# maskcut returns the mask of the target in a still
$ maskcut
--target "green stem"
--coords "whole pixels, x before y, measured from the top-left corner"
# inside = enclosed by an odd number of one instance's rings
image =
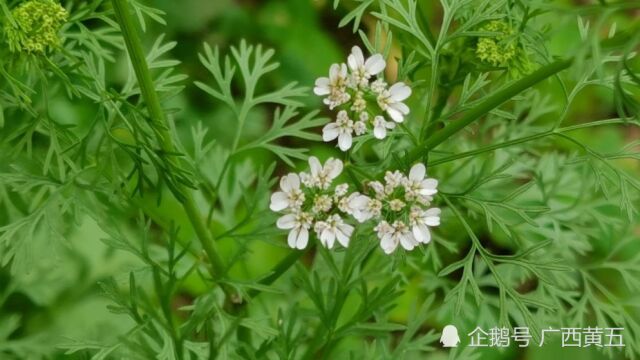
[[[431,115],[427,117],[427,120],[423,126],[421,133],[421,139],[425,139],[437,126],[438,124],[436,121],[440,118],[445,107],[452,92],[453,88],[451,87],[444,87],[438,94],[438,98]]]
[[[470,124],[477,120],[521,92],[567,68],[572,64],[573,59],[565,59],[556,61],[541,68],[529,75],[515,82],[487,98],[485,101],[468,111],[464,117],[451,123],[443,129],[427,139],[423,145],[410,152],[408,156],[409,162],[415,161],[426,152],[434,148],[460,131]]]
[[[162,150],[168,153],[175,153],[175,149],[164,112],[146,61],[140,38],[126,0],[112,0],[117,22],[118,22],[139,84],[142,96],[147,106],[148,112],[159,141]],[[226,269],[217,249],[214,240],[201,217],[190,191],[178,183],[178,190],[184,197],[181,201],[182,205],[211,264],[213,275],[223,276]]]

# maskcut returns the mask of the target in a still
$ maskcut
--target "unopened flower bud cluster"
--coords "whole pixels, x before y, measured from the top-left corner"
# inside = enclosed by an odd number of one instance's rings
[[[323,140],[329,142],[338,139],[338,146],[343,152],[351,148],[354,137],[361,136],[373,131],[373,136],[378,139],[384,139],[387,135],[388,130],[394,129],[397,123],[402,123],[409,112],[408,106],[402,102],[411,95],[411,88],[402,82],[388,86],[383,77],[386,62],[381,54],[375,54],[365,60],[362,50],[358,47],[354,46],[346,64],[333,64],[330,68],[329,77],[322,77],[316,80],[314,91],[315,95],[324,96],[324,102],[332,110],[337,110],[335,121],[328,124],[323,128]]]
[[[332,184],[340,174],[344,166],[340,160],[329,158],[323,166],[317,158],[312,156],[309,160],[310,172],[292,173],[283,176],[280,181],[280,190],[272,195],[270,209],[285,213],[277,221],[278,228],[289,230],[288,243],[291,248],[303,249],[307,246],[311,230],[324,247],[332,248],[336,240],[344,247],[348,247],[354,230],[354,223],[375,222],[374,230],[385,253],[391,254],[400,246],[406,250],[412,250],[420,244],[430,243],[431,237],[429,227],[438,226],[440,222],[440,209],[429,207],[433,197],[437,192],[437,181],[426,177],[426,170],[423,164],[414,165],[407,176],[398,171],[385,173],[384,182],[372,181],[367,183],[365,193],[350,192],[348,184]]]
[[[60,39],[57,34],[68,18],[68,13],[59,3],[53,0],[31,0],[22,3],[12,10],[11,15],[15,22],[5,21],[4,30],[10,51],[14,52],[37,53],[44,53],[60,45]]]

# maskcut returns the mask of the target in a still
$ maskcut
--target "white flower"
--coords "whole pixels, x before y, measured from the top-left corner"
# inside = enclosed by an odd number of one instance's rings
[[[407,226],[401,221],[395,221],[390,227],[391,231],[386,226],[381,238],[379,232],[379,237],[381,241],[380,245],[386,254],[390,254],[395,251],[395,250],[399,244],[406,250],[413,250],[418,243]]]
[[[436,226],[440,225],[440,218],[441,210],[438,208],[432,208],[425,210],[420,209],[418,206],[412,209],[410,216],[410,222],[413,234],[416,240],[421,243],[429,243],[431,240],[431,236],[428,226]]]
[[[343,151],[347,150],[352,146],[353,121],[349,119],[346,111],[342,110],[338,113],[336,122],[330,123],[326,125],[323,129],[323,140],[327,142],[331,141],[338,137],[338,142],[339,148]]]
[[[308,161],[310,166],[311,175],[310,176],[310,183],[314,184],[311,185],[323,189],[328,189],[332,181],[339,176],[342,171],[343,167],[342,161],[338,159],[330,158],[326,161],[323,167],[317,157],[311,156]]]
[[[346,199],[344,207],[345,208],[345,212],[353,216],[357,220],[361,223],[371,218],[366,216],[365,212],[366,206],[370,198],[357,192],[353,193]]]
[[[355,210],[351,205],[351,200],[358,196],[360,196],[360,193],[356,191],[356,192],[352,193],[347,196],[343,197],[338,200],[338,209],[344,213],[346,213],[350,215],[352,215],[354,210]]]
[[[375,217],[379,217],[381,214],[382,207],[382,203],[380,200],[376,199],[370,199],[365,208],[364,212],[366,217],[371,218]]]
[[[315,83],[314,93],[320,96],[329,95],[322,101],[332,109],[349,101],[350,97],[349,93],[346,92],[347,68],[346,64],[333,64],[330,68],[330,72],[329,77],[322,77],[317,79]]]
[[[305,185],[307,187],[315,187],[314,180],[309,173],[304,172],[300,172],[299,175],[300,180],[304,186]]]
[[[371,89],[374,93],[379,94],[386,90],[387,86],[387,83],[382,79],[378,79],[374,81],[373,81],[370,86]]]
[[[389,206],[392,211],[398,212],[402,210],[405,207],[406,203],[399,199],[394,199],[389,202]]]
[[[388,241],[388,240],[394,232],[394,228],[384,220],[382,220],[374,227],[374,231],[376,232],[379,239],[380,239],[381,243]]]
[[[368,81],[371,76],[376,75],[382,71],[383,71],[386,66],[385,61],[381,54],[375,54],[365,60],[362,51],[358,46],[354,46],[351,53],[348,57],[348,64],[352,74],[352,85],[356,86],[365,87],[368,85]]]
[[[314,200],[313,207],[313,212],[317,213],[324,212],[329,212],[331,209],[333,204],[332,201],[331,197],[325,194],[323,195],[317,195]]]
[[[429,197],[437,193],[438,180],[430,178],[425,178],[426,174],[426,167],[421,163],[417,163],[411,169],[409,175],[404,181],[405,191],[410,198]]]
[[[347,194],[349,185],[346,183],[342,183],[344,184],[340,184],[335,187],[334,195],[338,197],[341,197]]]
[[[372,218],[380,216],[381,212],[382,204],[378,199],[372,199],[365,195],[358,194],[358,196],[350,199],[350,208],[353,209],[351,215],[358,221],[362,223]]]
[[[384,179],[386,184],[385,189],[386,194],[392,193],[395,189],[406,182],[406,177],[399,171],[397,170],[393,172],[387,171]]]
[[[404,116],[409,113],[409,107],[401,101],[406,100],[411,94],[411,88],[402,82],[398,82],[393,85],[387,90],[382,91],[377,98],[378,104],[383,111],[386,111],[393,121],[400,123],[404,121]]]
[[[385,221],[381,221],[374,229],[377,233],[378,237],[380,240],[380,244],[383,250],[386,254],[390,254],[394,252],[399,244],[406,250],[412,250],[418,243],[413,237],[407,226],[401,221],[395,221],[391,226]]]
[[[365,111],[367,107],[367,103],[363,96],[362,92],[358,91],[356,94],[351,107],[350,110],[355,112],[357,113],[361,113]]]
[[[377,115],[374,119],[374,136],[378,139],[383,139],[386,137],[387,133],[387,129],[391,129],[395,128],[395,123],[386,121],[383,116],[382,116]]]
[[[284,215],[278,219],[276,224],[279,229],[290,229],[288,237],[288,244],[291,248],[300,249],[304,249],[308,243],[309,234],[308,229],[310,228],[312,221],[312,217],[308,213],[302,212]]]
[[[358,136],[365,134],[367,130],[366,123],[362,121],[358,121],[354,123],[354,133]]]
[[[378,181],[371,181],[367,183],[367,186],[374,190],[376,194],[376,198],[381,199],[383,199],[388,194],[386,194],[384,185]]]
[[[355,192],[350,194],[347,196],[340,198],[338,202],[338,206],[339,210],[345,213],[352,215],[356,209],[353,207],[352,200],[357,197],[362,195],[358,192]]]
[[[350,238],[355,227],[345,223],[339,215],[335,214],[329,216],[326,221],[320,221],[316,222],[314,229],[322,244],[327,248],[332,249],[336,239],[344,247],[348,247]]]
[[[293,173],[283,176],[280,180],[280,187],[282,191],[275,192],[271,197],[270,209],[274,211],[280,211],[289,208],[294,209],[299,209],[302,205],[305,199],[304,193],[300,189],[300,180],[297,174]]]

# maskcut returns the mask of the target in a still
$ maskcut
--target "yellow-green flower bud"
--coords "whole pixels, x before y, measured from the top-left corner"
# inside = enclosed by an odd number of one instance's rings
[[[38,53],[43,53],[60,45],[60,39],[58,33],[61,27],[68,20],[68,13],[61,5],[53,0],[28,0],[12,10],[12,15],[15,25],[8,20],[3,27],[10,51],[15,52]]]
[[[481,28],[481,31],[494,32],[499,33],[499,35],[488,37],[483,37],[479,39],[476,48],[476,54],[479,59],[492,65],[505,67],[517,54],[517,43],[513,37],[514,33],[513,29],[504,21],[495,20],[490,22]]]

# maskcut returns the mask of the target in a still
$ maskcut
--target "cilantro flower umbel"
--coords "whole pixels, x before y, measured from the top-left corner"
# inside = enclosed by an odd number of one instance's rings
[[[510,75],[517,77],[530,72],[532,68],[532,64],[527,51],[522,41],[523,36],[517,36],[516,30],[507,22],[502,20],[494,20],[480,27],[479,30],[495,33],[496,35],[480,37],[477,42],[475,50],[476,57],[481,61],[495,67],[506,68]]]
[[[342,184],[332,187],[332,182],[342,173],[343,165],[341,160],[329,158],[323,166],[317,158],[312,156],[309,160],[310,172],[292,173],[283,176],[280,181],[280,190],[272,194],[270,207],[272,211],[285,213],[277,221],[276,226],[281,229],[289,230],[288,239],[288,244],[291,248],[304,249],[308,245],[310,229],[314,231],[321,244],[329,249],[333,248],[336,241],[344,247],[348,246],[354,227],[346,222],[343,217],[345,213],[338,204],[344,204],[346,200],[348,191],[348,184]]]
[[[58,3],[53,0],[30,0],[13,9],[11,14],[16,25],[9,21],[4,24],[4,30],[9,47],[10,52],[44,53],[60,45],[60,40],[58,33],[63,24],[67,21],[68,15],[67,11]]]
[[[495,32],[499,34],[492,37],[483,37],[478,40],[476,50],[476,54],[480,60],[487,62],[494,66],[507,66],[508,62],[516,56],[516,44],[513,38],[513,29],[504,21],[495,20],[490,22],[481,28],[482,31]]]
[[[384,183],[377,181],[372,181],[367,184],[367,194],[353,193],[347,198],[348,204],[343,209],[361,223],[374,219],[377,223],[373,229],[376,233],[381,247],[386,254],[392,254],[399,246],[408,251],[412,250],[421,244],[428,244],[431,240],[430,228],[440,224],[440,208],[430,208],[433,195],[437,193],[437,180],[426,177],[426,167],[422,164],[418,163],[411,168],[408,177],[399,171],[392,172],[388,171],[384,178]]]
[[[345,151],[351,148],[354,138],[371,133],[377,139],[383,140],[397,123],[402,123],[410,108],[403,102],[411,95],[411,88],[402,82],[395,83],[389,87],[384,78],[385,60],[381,54],[374,54],[366,59],[360,47],[354,46],[347,60],[347,64],[333,64],[330,68],[329,77],[322,77],[316,80],[314,91],[316,95],[325,97],[323,101],[332,110],[338,110],[336,120],[326,125],[323,129],[323,140],[329,142],[337,139],[340,150]]]

